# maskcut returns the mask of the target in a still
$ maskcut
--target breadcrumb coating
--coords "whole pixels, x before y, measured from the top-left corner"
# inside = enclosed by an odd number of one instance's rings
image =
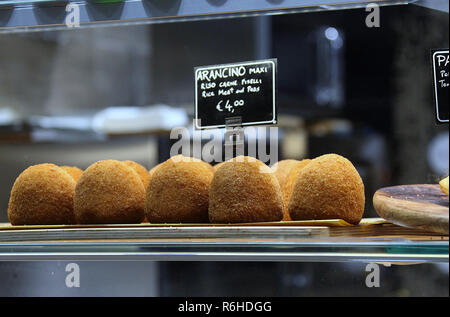
[[[149,177],[149,181],[155,171],[158,167],[162,165],[164,163],[159,163],[161,164],[158,164],[152,168],[150,169],[149,174],[150,178]]]
[[[270,168],[260,161],[253,158],[241,156],[223,163],[217,170],[212,181],[209,197],[209,218],[212,223],[239,223],[254,222],[277,221],[281,220],[283,216],[283,205],[281,191],[277,179]]]
[[[355,168],[349,160],[336,154],[327,154],[314,159],[301,170],[295,182],[293,190],[288,204],[289,214],[293,220],[342,219],[352,224],[358,224],[363,216],[365,199],[364,192],[364,185],[360,176]]]
[[[72,176],[76,183],[78,181],[81,176],[81,175],[83,172],[84,171],[75,166],[62,166],[60,167],[68,173],[68,174]]]
[[[215,172],[225,163],[227,163],[225,162],[227,161],[216,164],[213,166],[214,172]]]
[[[283,186],[292,168],[300,161],[297,160],[290,159],[286,160],[282,160],[274,164],[271,168],[273,171],[279,183],[281,188],[283,188]]]
[[[85,170],[76,185],[74,201],[74,209],[77,221],[82,224],[113,223],[138,223],[142,222],[144,218],[145,190],[142,182],[136,171],[122,162],[113,160],[105,160],[94,163]]]
[[[199,223],[208,222],[208,204],[210,184],[214,174],[209,164],[198,159],[185,157],[180,154],[169,159],[157,167],[152,174],[149,185],[147,188],[146,211],[145,209],[146,217],[151,223]]]
[[[73,201],[76,182],[68,173],[61,168],[53,164],[45,163],[31,166],[26,169],[19,175],[15,181],[11,191],[8,207],[8,218],[12,225],[75,224],[75,219],[73,205]]]
[[[145,188],[147,187],[150,179],[150,174],[148,170],[145,167],[138,163],[133,161],[127,160],[122,162],[126,164],[126,165],[132,168],[137,173],[141,180]]]
[[[305,159],[301,161],[297,161],[291,168],[282,185],[281,183],[280,185],[283,197],[284,208],[284,212],[283,221],[288,221],[292,220],[289,214],[288,207],[289,200],[296,180],[299,174],[304,167],[312,161],[309,159]]]
[[[163,164],[164,163],[159,163],[161,164],[158,164],[149,170],[149,182],[150,184],[150,180],[153,175],[155,171],[159,166]],[[146,216],[145,215],[143,222],[147,223],[149,222]],[[148,184],[147,183],[146,189],[145,187],[147,193],[148,188]]]

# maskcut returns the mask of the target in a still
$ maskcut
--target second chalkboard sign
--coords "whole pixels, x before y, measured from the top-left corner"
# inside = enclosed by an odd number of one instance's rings
[[[442,50],[432,50],[433,76],[434,98],[435,107],[436,111],[436,119],[437,123],[449,123],[449,77],[450,79],[449,70],[449,49],[444,49]]]
[[[254,125],[268,125],[277,123],[276,98],[276,69],[277,63],[276,59],[258,61],[198,67],[195,68],[195,113],[196,129],[222,128],[226,126],[230,118],[238,118],[239,125],[245,126]]]

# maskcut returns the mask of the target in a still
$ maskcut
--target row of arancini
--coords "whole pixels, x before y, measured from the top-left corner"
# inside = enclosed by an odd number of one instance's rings
[[[361,220],[364,210],[364,185],[358,173],[350,161],[336,154],[327,154],[311,160],[307,159],[302,161],[290,160],[280,161],[271,168],[260,161],[250,157],[239,157],[213,166],[200,160],[179,155],[171,158],[148,171],[143,166],[131,161],[104,160],[96,162],[83,171],[75,167],[59,167],[53,164],[41,164],[29,167],[19,175],[13,186],[8,207],[8,218],[13,225],[36,224],[84,224],[141,223],[145,218],[151,223],[238,223],[292,220],[342,219],[355,224]]]

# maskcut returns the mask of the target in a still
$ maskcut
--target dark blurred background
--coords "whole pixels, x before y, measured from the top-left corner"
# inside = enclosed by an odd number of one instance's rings
[[[367,12],[363,9],[163,24],[0,35],[0,222],[8,221],[6,211],[11,187],[18,174],[30,165],[47,162],[84,168],[101,159],[134,160],[149,168],[168,158],[171,141],[168,131],[176,125],[188,126],[193,115],[194,89],[193,67],[197,66],[271,58],[278,58],[279,126],[279,158],[311,158],[330,152],[341,154],[352,161],[362,176],[366,189],[366,217],[377,216],[371,204],[373,193],[380,187],[399,184],[434,183],[448,174],[449,156],[448,125],[435,124],[431,72],[430,49],[449,47],[449,13],[412,5],[381,8],[381,28],[368,28],[365,24]],[[160,265],[163,278],[160,294],[186,295],[185,285],[177,286],[175,272],[183,272],[184,276],[206,276],[209,287],[188,279],[194,289],[192,295],[210,295],[211,285],[221,285],[227,277],[245,269],[253,280],[264,279],[265,274],[285,275],[285,271],[314,270],[311,266],[288,264],[261,264],[262,276],[249,264],[195,264],[173,263]],[[299,295],[294,284],[280,291],[259,289],[254,295],[275,294]],[[409,277],[424,285],[429,275],[418,269],[410,269]],[[445,284],[436,292],[448,296],[448,263]],[[342,284],[325,285],[322,294],[340,289]],[[322,264],[322,269],[326,271],[333,267]]]

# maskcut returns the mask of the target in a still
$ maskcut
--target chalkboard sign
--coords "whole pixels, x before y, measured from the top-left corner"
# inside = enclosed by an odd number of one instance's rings
[[[234,121],[237,125],[247,126],[252,125],[268,125],[277,123],[276,99],[277,95],[276,86],[276,78],[277,60],[272,59],[258,61],[199,67],[195,67],[195,129],[221,128],[228,126],[232,126]],[[229,120],[230,118],[239,120]]]
[[[438,123],[449,123],[449,55],[449,49],[443,50],[432,50],[433,78],[434,98],[436,113],[436,119]]]

